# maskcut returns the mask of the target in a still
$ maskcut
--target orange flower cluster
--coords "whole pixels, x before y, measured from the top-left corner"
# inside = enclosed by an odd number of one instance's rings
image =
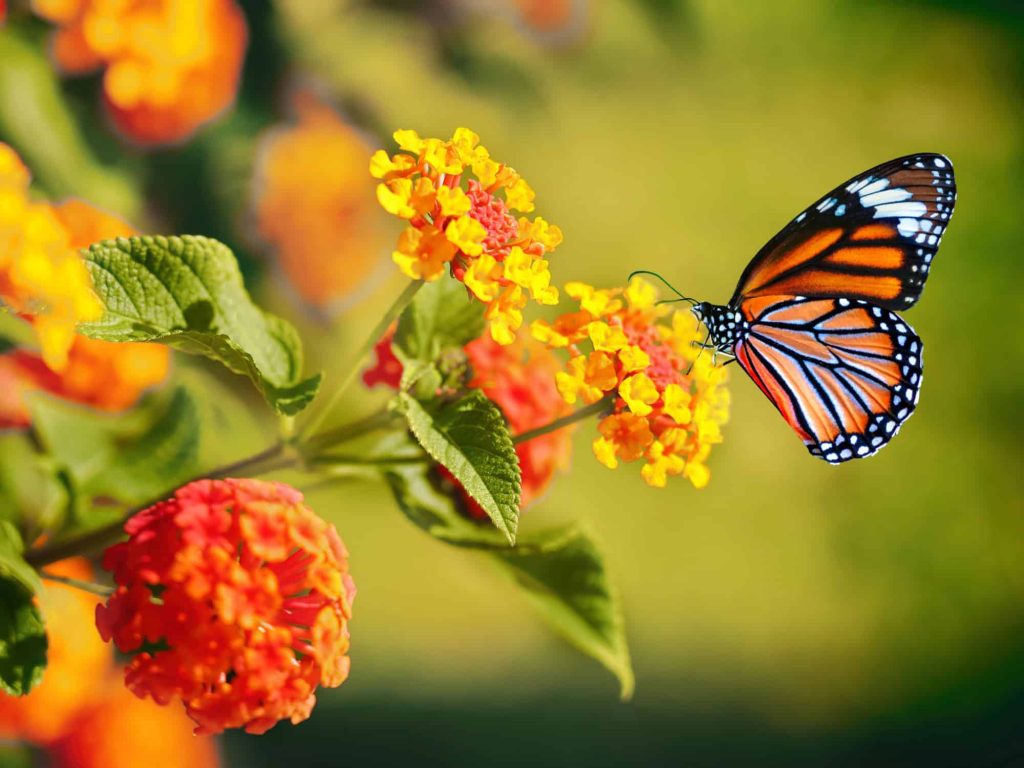
[[[167,376],[170,358],[169,350],[162,345],[139,343],[118,344],[93,340],[82,336],[76,336],[70,349],[66,368],[59,374],[49,369],[38,355],[24,350],[16,350],[0,356],[0,427],[25,427],[31,423],[25,395],[35,391],[44,391],[57,397],[77,402],[107,411],[121,411],[135,404],[143,391],[162,382]]]
[[[544,256],[562,242],[562,232],[539,216],[532,219],[513,216],[510,211],[533,212],[535,192],[517,171],[494,160],[473,131],[458,127],[450,140],[422,138],[413,130],[397,130],[393,136],[402,152],[391,156],[381,149],[371,157],[370,175],[382,180],[377,189],[378,202],[390,213],[409,222],[392,257],[401,270],[412,279],[436,280],[447,269],[484,303],[492,337],[500,344],[511,344],[523,321],[522,312],[530,296],[540,304],[557,304],[558,297]]]
[[[103,85],[105,101],[114,122],[130,138],[141,143],[163,143],[183,140],[233,102],[238,86],[247,42],[247,30],[244,16],[234,0],[31,0],[36,14],[58,25],[52,49],[58,65],[69,74],[85,74],[105,66]]]
[[[78,322],[96,320],[102,315],[102,306],[92,290],[92,284],[84,263],[71,242],[70,234],[51,205],[31,201],[29,197],[30,174],[12,148],[0,142],[0,301],[13,311],[30,316],[40,344],[44,361],[55,371],[65,367]]]
[[[468,386],[479,389],[500,408],[514,436],[545,425],[571,412],[571,407],[561,399],[555,386],[555,374],[560,368],[559,363],[546,347],[528,338],[520,338],[510,345],[500,345],[490,338],[482,337],[465,346],[464,350],[473,373]],[[516,451],[521,469],[522,485],[520,507],[525,508],[544,493],[557,472],[566,468],[571,454],[571,429],[561,429],[516,445]],[[376,344],[376,363],[363,373],[363,381],[369,388],[380,384],[398,390],[403,367],[393,351],[391,343],[393,335],[392,330]],[[486,520],[487,514],[464,492],[461,499],[472,516]]]
[[[364,173],[370,149],[362,137],[333,110],[309,92],[301,91],[294,96],[295,124],[273,128],[263,139],[255,179],[253,206],[258,233],[274,250],[277,263],[302,299],[322,308],[334,308],[352,298],[384,264],[382,257],[386,248],[383,213],[371,198],[372,182]]]
[[[49,642],[47,670],[42,682],[28,695],[20,698],[0,694],[0,738],[23,741],[47,750],[46,764],[58,768],[175,768],[184,764],[194,768],[216,768],[219,762],[213,739],[193,737],[190,722],[182,711],[156,707],[138,700],[115,677],[115,666],[110,650],[96,633],[81,631],[91,623],[100,598],[53,581],[46,581],[39,601],[46,618]],[[74,559],[48,566],[48,573],[88,581],[93,573],[86,560]]]
[[[81,201],[70,200],[58,205],[28,202],[26,188],[29,175],[12,151],[0,144],[0,168],[6,160],[9,179],[21,178],[5,195],[0,191],[0,297],[14,308],[26,311],[64,305],[61,320],[47,315],[28,317],[40,335],[42,355],[21,348],[0,356],[0,427],[23,427],[31,423],[24,395],[38,390],[105,410],[120,410],[132,406],[144,390],[163,381],[169,369],[170,353],[165,346],[145,344],[119,344],[95,341],[74,333],[76,310],[67,304],[82,304],[87,312],[78,319],[94,319],[99,308],[78,250],[100,240],[135,233],[126,223]],[[3,287],[4,246],[10,259],[6,292]],[[4,201],[12,214],[19,213],[23,219],[8,219],[4,230]],[[0,189],[4,182],[0,169]]]
[[[149,696],[162,705],[179,697],[200,733],[218,733],[228,728],[244,727],[248,733],[263,733],[285,717],[296,723],[307,719],[314,705],[316,686],[337,687],[348,677],[348,624],[355,587],[347,571],[347,553],[334,527],[324,522],[304,505],[301,493],[283,484],[249,480],[204,480],[184,485],[173,497],[134,516],[124,525],[130,539],[107,549],[103,561],[118,586],[106,605],[97,609],[96,622],[102,638],[113,641],[121,652],[134,654],[126,672],[126,685],[140,697]]]
[[[641,279],[634,279],[626,289],[599,290],[582,283],[569,283],[565,292],[580,303],[579,311],[563,315],[551,324],[536,320],[532,327],[534,337],[554,348],[567,348],[571,355],[565,371],[557,373],[557,387],[566,401],[594,403],[612,394],[615,412],[602,420],[593,448],[598,461],[612,469],[621,461],[646,460],[641,473],[647,484],[664,488],[668,476],[683,475],[697,488],[707,485],[710,473],[705,463],[713,444],[721,441],[720,427],[727,421],[729,400],[726,369],[714,365],[709,356],[700,356],[693,345],[700,333],[690,314],[658,306],[656,288]],[[585,344],[591,348],[587,353],[580,346]]]

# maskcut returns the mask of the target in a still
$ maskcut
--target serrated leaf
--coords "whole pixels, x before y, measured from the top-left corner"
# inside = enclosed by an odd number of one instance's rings
[[[26,695],[41,680],[46,664],[47,640],[44,623],[39,610],[32,600],[31,594],[18,583],[6,577],[0,577],[0,690],[12,696]]]
[[[82,334],[105,341],[158,341],[190,354],[202,355],[220,362],[234,372],[248,376],[275,410],[286,415],[295,415],[310,403],[319,388],[320,374],[302,380],[302,343],[295,328],[281,318],[263,312],[250,299],[233,253],[221,242],[200,236],[163,237],[147,236],[102,241],[84,251],[96,291],[107,309],[102,320],[80,326]]]
[[[454,280],[441,279],[424,285],[400,317],[393,343],[396,353],[405,364],[412,361],[435,362],[444,350],[461,347],[480,336],[484,329],[483,305],[469,296],[466,287]]]
[[[503,550],[493,550],[491,554],[522,588],[528,600],[552,627],[581,651],[596,659],[619,679],[622,699],[631,698],[635,682],[626,638],[620,598],[609,580],[601,553],[588,533],[577,524],[533,534],[519,546]]]
[[[90,508],[89,501],[95,497],[110,497],[127,504],[141,503],[191,477],[196,469],[200,438],[200,425],[197,406],[187,389],[180,387],[164,398],[157,400],[150,399],[128,414],[113,416],[45,396],[37,396],[31,400],[33,423],[40,438],[54,458],[68,473],[79,500],[76,528],[93,527],[121,514],[115,507],[107,514]]]
[[[398,396],[413,434],[431,457],[447,469],[488,515],[496,527],[510,542],[514,544],[518,525],[521,478],[518,460],[509,430],[499,408],[478,390],[474,390],[460,400],[446,404],[433,412],[405,392]]]
[[[515,548],[509,548],[493,528],[483,526],[458,514],[454,500],[431,482],[428,468],[407,465],[388,469],[385,477],[398,505],[412,522],[438,540],[454,546],[479,550],[490,558],[523,589],[526,597],[545,622],[582,652],[596,659],[619,678],[623,699],[631,696],[634,682],[620,598],[610,581],[599,549],[589,534],[579,526],[572,525],[523,536]]]

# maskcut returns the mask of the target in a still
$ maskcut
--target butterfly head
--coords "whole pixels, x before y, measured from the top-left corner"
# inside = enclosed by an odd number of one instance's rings
[[[732,306],[715,305],[708,302],[699,302],[690,309],[697,319],[708,328],[710,346],[721,352],[732,354],[735,344],[744,333],[748,330],[749,326],[741,312]]]

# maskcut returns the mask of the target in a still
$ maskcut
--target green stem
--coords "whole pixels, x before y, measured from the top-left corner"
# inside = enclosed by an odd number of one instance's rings
[[[43,579],[63,584],[103,597],[108,597],[115,591],[110,587],[59,575],[43,570],[39,570],[40,575]]]
[[[364,418],[312,436],[306,439],[302,446],[303,452],[314,456],[320,451],[387,427],[400,416],[392,410],[383,409]]]
[[[387,331],[390,326],[401,314],[424,284],[423,280],[416,280],[409,283],[404,290],[385,313],[358,350],[344,378],[327,401],[298,432],[294,439],[294,443],[301,444],[306,436],[316,431],[339,403],[344,393],[359,374],[361,365],[376,344]]]
[[[558,430],[594,415],[600,414],[610,409],[614,401],[615,395],[608,395],[603,399],[547,424],[522,433],[513,437],[513,443],[517,445]]]
[[[72,556],[90,553],[116,542],[122,537],[124,523],[135,514],[169,497],[171,492],[167,492],[131,509],[119,520],[76,537],[44,545],[26,553],[25,560],[36,569]],[[285,443],[278,442],[261,452],[200,474],[182,484],[203,479],[217,479],[238,475],[253,476],[292,466],[298,462],[298,456],[287,454]]]

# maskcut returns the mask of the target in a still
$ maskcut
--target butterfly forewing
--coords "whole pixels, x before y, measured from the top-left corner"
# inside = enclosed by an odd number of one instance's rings
[[[907,156],[884,163],[854,178],[830,192],[798,216],[758,252],[741,277],[730,304],[734,307],[751,298],[781,295],[864,300],[895,311],[913,305],[920,296],[932,260],[953,211],[956,193],[952,163],[944,155],[927,153]]]
[[[887,443],[913,411],[919,395],[922,373],[922,344],[915,332],[897,314],[862,300],[841,298],[818,299],[786,296],[764,296],[744,302],[742,310],[750,329],[735,347],[738,362],[773,403],[813,454],[835,463],[871,455]]]

